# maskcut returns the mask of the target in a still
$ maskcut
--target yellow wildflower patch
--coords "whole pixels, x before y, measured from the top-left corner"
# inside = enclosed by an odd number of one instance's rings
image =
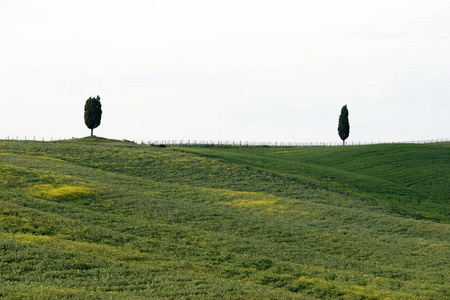
[[[93,189],[87,187],[81,186],[64,185],[57,187],[52,186],[54,185],[48,184],[39,184],[41,185],[36,185],[32,188],[33,190],[33,194],[37,196],[46,198],[55,199],[71,199],[84,198],[89,196],[96,195]]]
[[[242,201],[237,201],[232,203],[231,205],[233,206],[246,207],[270,207],[274,205],[275,205],[276,201],[274,200],[240,200]]]
[[[27,243],[33,243],[47,246],[53,248],[89,254],[93,254],[107,258],[130,261],[142,260],[147,257],[145,253],[142,253],[138,250],[130,248],[117,247],[101,244],[78,241],[74,241],[61,239],[54,236],[36,235],[25,233],[21,233],[13,234],[8,233],[0,235],[0,236],[13,238],[17,241]]]
[[[285,208],[277,202],[279,202],[278,197],[262,193],[254,192],[228,191],[224,191],[221,193],[221,197],[225,198],[231,202],[225,202],[224,204],[236,207],[242,208],[246,208],[263,209],[268,212],[279,211]]]

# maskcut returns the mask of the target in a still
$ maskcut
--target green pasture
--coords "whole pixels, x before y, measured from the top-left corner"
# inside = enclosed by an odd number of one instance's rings
[[[249,147],[245,148],[233,147],[211,147],[180,149],[192,153],[220,159],[237,164],[250,166],[257,169],[275,173],[282,176],[293,178],[310,184],[314,183],[320,188],[362,196],[375,200],[392,204],[404,213],[415,214],[415,217],[433,219],[448,223],[450,217],[450,143],[440,144],[388,144],[365,146],[339,147],[302,147],[280,148]]]
[[[56,142],[0,141],[0,299],[443,299],[450,298],[449,206],[450,184],[450,144],[409,145],[405,144],[341,147],[174,147],[160,148],[110,140],[82,139]]]

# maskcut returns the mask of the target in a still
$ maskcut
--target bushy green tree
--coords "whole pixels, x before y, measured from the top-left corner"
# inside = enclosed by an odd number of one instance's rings
[[[96,98],[91,97],[86,101],[85,106],[84,118],[86,126],[90,129],[91,129],[91,138],[93,135],[93,129],[98,127],[100,125],[101,121],[102,112],[100,98],[98,95]]]
[[[347,105],[346,105],[342,107],[340,117],[339,115],[338,133],[343,142],[343,145],[345,145],[345,141],[349,136],[350,127],[348,117],[348,112]]]

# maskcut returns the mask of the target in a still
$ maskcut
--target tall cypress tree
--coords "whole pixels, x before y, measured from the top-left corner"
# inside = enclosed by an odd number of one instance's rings
[[[339,115],[338,133],[340,137],[343,141],[343,145],[345,145],[345,141],[349,136],[350,127],[348,117],[348,112],[347,105],[346,105],[342,107],[340,117]]]
[[[98,127],[100,125],[102,113],[101,106],[100,97],[98,96],[95,98],[90,97],[85,104],[85,109],[84,118],[86,126],[90,129],[91,129],[91,138],[93,135],[93,129]]]

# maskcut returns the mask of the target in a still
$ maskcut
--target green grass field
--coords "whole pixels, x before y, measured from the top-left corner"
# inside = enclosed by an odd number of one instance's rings
[[[450,143],[420,145],[404,144],[340,147],[176,147],[160,148],[108,140],[81,139],[55,142],[0,141],[0,299],[450,299],[450,279]]]

